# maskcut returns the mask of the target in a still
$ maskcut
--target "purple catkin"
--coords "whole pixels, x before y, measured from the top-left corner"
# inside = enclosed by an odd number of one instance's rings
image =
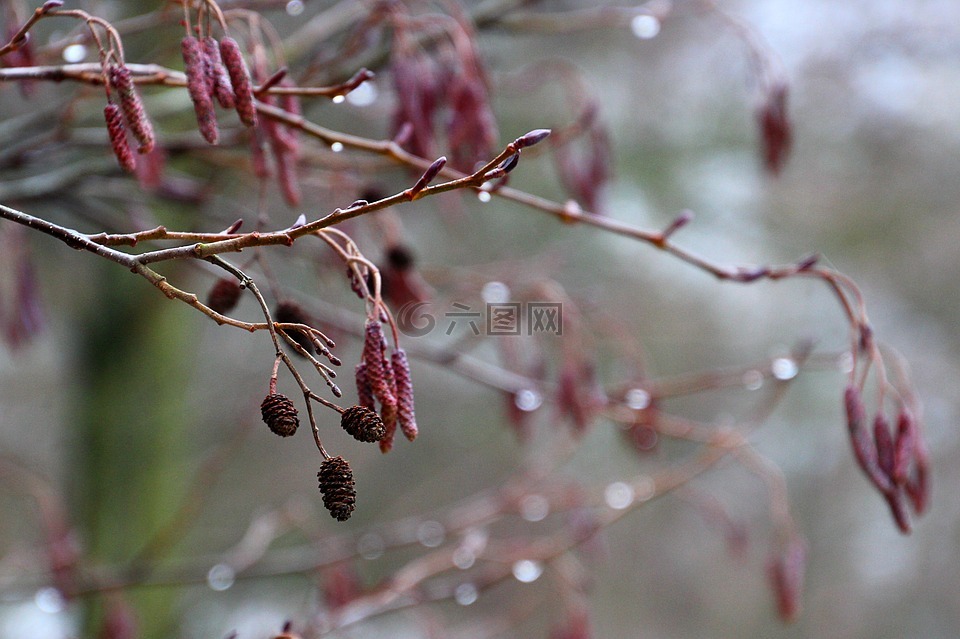
[[[769,570],[770,581],[774,591],[779,616],[785,621],[793,621],[800,612],[804,576],[806,567],[807,547],[802,538],[795,536],[787,544],[780,554],[771,563]]]
[[[874,441],[877,451],[878,465],[885,475],[893,482],[894,478],[893,474],[894,470],[894,444],[889,425],[882,413],[878,413],[875,418],[874,423]]]
[[[251,127],[256,126],[257,122],[256,110],[249,72],[243,58],[239,45],[236,40],[228,36],[223,38],[220,43],[220,52],[222,61],[228,74],[234,93],[236,110],[241,121],[247,126]]]
[[[207,77],[208,89],[223,109],[235,109],[235,97],[230,79],[222,61],[219,42],[214,38],[208,35],[202,39],[203,52]]]
[[[413,387],[408,360],[404,349],[396,349],[391,357],[391,363],[396,385],[396,392],[399,424],[402,432],[409,441],[413,441],[418,436],[418,428],[415,417]]]
[[[888,493],[892,487],[890,480],[880,468],[876,444],[870,434],[866,425],[866,414],[861,395],[857,387],[851,384],[846,387],[844,395],[845,408],[850,439],[858,464],[874,485],[883,493]]]
[[[904,408],[898,416],[897,430],[894,448],[893,479],[896,484],[904,484],[907,478],[910,464],[913,460],[916,436],[916,427],[911,413]]]
[[[367,366],[363,361],[355,367],[355,377],[358,399],[358,405],[371,409],[375,409],[375,400],[367,375]]]
[[[365,328],[365,338],[362,356],[362,360],[366,365],[367,378],[370,384],[374,396],[383,404],[391,403],[395,405],[396,400],[391,389],[385,368],[386,359],[384,355],[386,344],[380,322],[374,319],[368,319]]]
[[[126,66],[111,65],[109,69],[109,80],[110,86],[117,94],[126,124],[139,144],[138,150],[139,154],[148,154],[153,150],[155,143],[155,138],[152,125],[146,113],[139,95],[136,91],[130,70]]]
[[[776,83],[768,89],[763,101],[757,111],[756,117],[761,139],[761,157],[765,169],[773,175],[778,175],[784,166],[792,144],[792,128],[787,113],[787,103],[788,87],[782,83]]]
[[[112,148],[120,166],[125,171],[131,173],[135,172],[136,164],[135,159],[126,136],[126,132],[123,123],[122,115],[120,107],[112,103],[103,108],[108,132]]]
[[[190,97],[193,102],[199,129],[205,140],[211,144],[217,144],[219,140],[219,133],[211,94],[207,82],[206,66],[201,45],[197,37],[189,36],[182,39],[181,46],[187,80],[187,86]]]

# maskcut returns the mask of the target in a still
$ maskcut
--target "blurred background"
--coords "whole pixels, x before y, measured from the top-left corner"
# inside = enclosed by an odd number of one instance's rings
[[[843,374],[826,365],[802,371],[751,442],[785,473],[795,522],[809,544],[803,612],[790,626],[778,622],[766,573],[772,536],[765,485],[741,467],[727,463],[695,480],[690,492],[654,500],[612,525],[577,551],[595,637],[955,637],[960,629],[960,500],[950,488],[957,483],[957,359],[960,169],[960,5],[946,0],[725,1],[714,4],[749,27],[779,58],[788,85],[794,147],[778,177],[762,168],[755,114],[760,95],[750,50],[710,2],[654,3],[641,21],[619,15],[591,29],[493,21],[476,36],[490,73],[501,144],[533,128],[565,126],[592,99],[611,142],[613,177],[597,200],[610,217],[646,228],[662,228],[687,208],[696,218],[675,236],[678,243],[720,264],[786,264],[813,252],[861,285],[878,338],[906,361],[921,400],[934,469],[932,509],[903,537],[853,461],[841,409]],[[330,575],[306,569],[314,554],[356,549],[359,582],[372,587],[415,555],[415,548],[383,553],[383,526],[389,521],[427,550],[445,542],[431,515],[549,456],[541,439],[560,426],[552,401],[528,414],[533,435],[522,442],[510,426],[503,395],[425,358],[412,362],[421,437],[385,455],[350,440],[326,418],[326,447],[351,459],[357,480],[358,509],[343,525],[324,513],[314,479],[319,459],[306,431],[282,441],[265,431],[258,415],[274,356],[268,338],[223,327],[164,297],[124,270],[4,222],[2,311],[9,322],[13,256],[30,250],[44,331],[0,351],[0,453],[4,459],[0,513],[0,637],[90,637],[95,630],[82,598],[64,602],[47,570],[51,511],[43,500],[62,501],[85,555],[107,570],[136,558],[158,557],[150,587],[108,590],[134,609],[144,636],[265,637],[314,613]],[[623,340],[589,339],[603,387],[615,388],[624,374],[623,351],[643,354],[645,373],[652,379],[726,367],[753,367],[810,340],[819,354],[847,348],[848,328],[829,289],[811,280],[725,284],[647,245],[557,220],[512,203],[464,195],[430,198],[396,209],[404,238],[438,299],[481,306],[492,281],[520,291],[550,278],[588,320],[615,325]],[[139,230],[155,225],[213,231],[258,214],[256,182],[235,169],[241,156],[202,150],[171,156],[168,176],[191,197],[141,196],[134,179],[118,175],[97,131],[103,98],[94,88],[37,83],[28,101],[10,82],[0,88],[3,203],[87,232]],[[356,625],[337,637],[544,636],[566,613],[556,596],[558,566],[548,565],[493,587]],[[378,170],[377,187],[393,193],[410,183],[410,175],[364,156],[325,154],[303,178],[304,204],[291,211],[271,188],[263,208],[276,229],[350,203]],[[318,244],[292,253],[267,252],[274,278],[316,315],[361,323],[362,304],[351,295],[342,270]],[[657,466],[665,455],[637,456],[615,426],[600,419],[554,475],[596,493]],[[305,102],[306,117],[329,128],[379,139],[388,136],[393,99],[390,73],[379,69],[371,98]],[[668,405],[671,411],[713,424],[733,423],[749,413],[762,386],[747,376],[740,387],[691,395]],[[562,202],[568,198],[549,154],[530,151],[511,176],[511,186]],[[405,338],[410,350],[462,349],[481,361],[497,363],[504,346],[461,329]],[[147,110],[171,123],[160,139],[194,135],[186,92],[147,87]],[[162,60],[178,69],[175,24],[125,37],[128,61]],[[265,14],[285,38],[331,7],[330,2],[262,2]],[[343,227],[369,256],[382,260],[384,225],[366,217]],[[582,94],[530,81],[544,62],[580,71]],[[163,3],[77,2],[87,11],[114,20],[149,12]],[[174,265],[162,273],[201,296],[217,273],[191,265]],[[346,371],[360,356],[356,337],[336,326],[330,329]],[[35,44],[61,43],[72,23],[49,20],[37,27]],[[495,534],[536,534],[536,515],[502,523]],[[529,12],[557,13],[593,7],[573,1],[530,3]],[[497,635],[489,621],[518,602],[529,608]],[[75,133],[62,140],[48,133],[67,112]],[[740,536],[711,519],[704,503],[718,505]],[[254,322],[258,311],[251,297],[234,314]],[[245,565],[265,537],[267,562]],[[291,566],[305,566],[298,574],[262,576]],[[27,148],[13,163],[9,144]]]

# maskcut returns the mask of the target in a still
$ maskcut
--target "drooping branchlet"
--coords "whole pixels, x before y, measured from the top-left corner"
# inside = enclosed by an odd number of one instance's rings
[[[287,300],[279,302],[274,310],[273,317],[276,322],[282,323],[311,325],[311,320],[303,308],[295,302]],[[291,331],[286,333],[305,350],[309,352],[314,348],[311,340],[300,331]]]
[[[271,393],[266,396],[261,405],[261,411],[263,420],[274,433],[282,437],[289,437],[295,433],[299,425],[298,412],[292,401],[284,395],[276,393]]]
[[[217,144],[219,140],[219,133],[211,94],[208,86],[205,59],[200,41],[195,36],[186,36],[181,43],[181,51],[185,66],[185,72],[187,79],[187,88],[194,107],[199,129],[205,140],[211,144]]]
[[[413,441],[418,435],[418,428],[415,416],[413,387],[408,359],[404,350],[399,348],[392,353],[391,362],[395,380],[399,425],[404,435],[409,441]]]
[[[225,277],[217,280],[211,288],[208,294],[207,305],[213,310],[222,314],[229,312],[236,306],[241,296],[242,290],[236,279]]]
[[[121,168],[126,172],[133,173],[136,167],[136,162],[127,138],[120,107],[110,102],[104,109],[104,114],[111,146]]]
[[[220,106],[226,109],[235,109],[235,97],[229,76],[222,62],[220,46],[217,40],[211,36],[205,36],[202,41],[202,45],[209,93],[215,97]]]
[[[386,433],[385,425],[376,412],[362,405],[355,405],[345,410],[341,416],[341,426],[346,432],[359,441],[364,442],[376,442],[381,440]]]
[[[138,150],[139,154],[148,154],[153,150],[155,143],[155,138],[152,124],[147,116],[140,97],[135,88],[129,68],[121,65],[110,65],[108,73],[110,86],[117,94],[126,124],[139,144]]]
[[[236,111],[242,123],[249,127],[257,126],[257,117],[249,72],[237,41],[231,37],[227,36],[220,41],[220,52],[222,61],[229,77],[234,94]]]
[[[352,471],[348,462],[343,457],[340,456],[324,460],[317,475],[320,491],[323,496],[323,504],[333,517],[340,521],[348,520],[355,507],[356,497],[355,484]]]

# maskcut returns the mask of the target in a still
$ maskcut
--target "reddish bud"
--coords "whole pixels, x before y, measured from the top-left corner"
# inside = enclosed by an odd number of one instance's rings
[[[124,66],[111,65],[109,69],[109,82],[112,89],[117,93],[126,123],[134,137],[139,142],[138,153],[147,154],[154,150],[155,138],[152,126],[146,114],[140,97],[135,88],[130,70]]]
[[[219,140],[219,133],[212,98],[207,81],[207,74],[204,55],[201,44],[195,36],[184,37],[181,43],[182,56],[184,61],[188,92],[194,107],[199,129],[205,140],[211,144],[217,144]]]
[[[405,351],[398,348],[391,356],[391,361],[396,383],[396,392],[397,396],[399,425],[404,435],[409,441],[413,441],[418,435],[418,428],[415,417],[414,406],[414,394],[409,364]]]
[[[240,119],[246,126],[253,127],[258,123],[249,72],[237,41],[228,36],[223,38],[220,43],[221,58],[230,80],[234,93],[236,109]]]
[[[446,157],[441,156],[430,165],[418,180],[407,192],[410,197],[414,197],[427,187],[432,180],[438,175],[440,171],[447,162]]]
[[[207,78],[208,90],[217,100],[221,107],[232,110],[235,106],[235,98],[231,82],[223,63],[218,41],[211,36],[203,37],[202,45]]]
[[[551,129],[536,129],[527,133],[515,140],[514,145],[518,150],[535,145],[547,138],[551,133]]]
[[[801,609],[801,599],[807,559],[807,546],[801,537],[794,535],[771,562],[768,568],[768,575],[774,592],[778,614],[783,621],[790,622],[795,620]]]
[[[915,444],[914,465],[913,472],[904,484],[904,488],[916,514],[921,516],[926,510],[929,503],[930,482],[929,473],[929,454],[922,439],[918,437]]]
[[[128,141],[127,139],[120,107],[111,103],[104,108],[104,114],[111,146],[121,168],[126,172],[133,173],[136,167],[136,162]]]

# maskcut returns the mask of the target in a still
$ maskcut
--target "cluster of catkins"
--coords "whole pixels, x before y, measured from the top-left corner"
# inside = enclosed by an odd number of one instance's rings
[[[889,505],[894,521],[903,533],[910,533],[911,525],[905,502],[909,503],[916,515],[921,515],[926,509],[929,497],[929,454],[915,418],[908,408],[902,406],[898,412],[896,425],[892,429],[882,410],[878,410],[873,422],[872,433],[868,426],[866,413],[860,389],[851,383],[845,390],[844,400],[849,434],[856,459],[861,468]]]
[[[413,388],[408,360],[404,349],[398,348],[387,358],[387,345],[381,323],[375,319],[368,319],[365,328],[365,339],[361,362],[356,367],[356,382],[359,405],[374,410],[378,401],[380,405],[380,415],[386,430],[384,437],[379,440],[381,451],[385,453],[392,449],[398,423],[406,439],[413,441],[418,433],[414,410]]]
[[[130,173],[135,172],[136,162],[127,134],[128,129],[138,144],[137,150],[141,154],[151,153],[155,145],[155,137],[152,125],[146,113],[141,99],[135,87],[130,69],[122,64],[109,64],[105,68],[108,103],[104,109],[104,114],[111,146],[121,168]]]
[[[253,136],[252,141],[252,154],[255,172],[258,177],[265,178],[271,175],[264,150],[264,143],[269,145],[280,190],[285,202],[291,207],[295,208],[300,204],[301,196],[297,174],[297,167],[300,155],[300,148],[296,130],[281,125],[275,121],[264,118],[260,129],[263,136]],[[296,117],[302,114],[298,96],[285,92],[279,96],[278,105],[273,96],[263,95],[262,100],[265,104],[276,106]],[[283,80],[279,86],[288,88],[292,86],[289,81]]]
[[[202,37],[188,36],[181,41],[181,50],[185,66],[188,91],[195,110],[200,133],[209,144],[218,144],[219,132],[213,102],[215,98],[223,109],[235,109],[240,119],[246,126],[253,127],[257,122],[256,111],[249,73],[237,41],[227,35],[219,42],[211,36]]]

